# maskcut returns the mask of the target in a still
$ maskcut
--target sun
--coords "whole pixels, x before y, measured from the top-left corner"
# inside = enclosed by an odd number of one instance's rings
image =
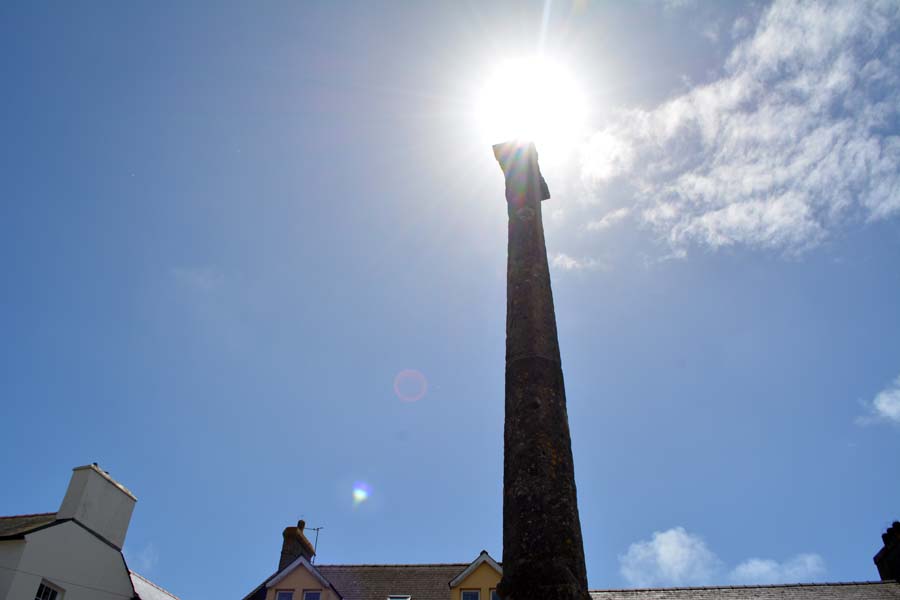
[[[544,56],[504,60],[488,71],[475,100],[477,127],[485,142],[492,144],[511,140],[534,141],[538,147],[543,161],[546,155],[556,158],[572,149],[582,134],[587,111],[585,98],[570,70],[563,64]]]

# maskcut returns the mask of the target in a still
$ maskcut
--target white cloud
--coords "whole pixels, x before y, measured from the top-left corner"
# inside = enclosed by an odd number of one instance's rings
[[[631,213],[630,209],[626,207],[623,207],[609,212],[600,219],[588,222],[584,227],[589,231],[601,231],[607,229],[626,218]]]
[[[801,554],[782,563],[769,559],[751,558],[741,563],[731,571],[729,578],[734,584],[766,584],[811,582],[823,579],[826,571],[824,561],[821,556],[814,554]]]
[[[621,575],[632,585],[638,587],[650,587],[664,585],[701,585],[709,583],[720,566],[720,561],[707,547],[704,541],[698,536],[687,533],[681,526],[662,532],[654,532],[651,540],[632,543],[625,555],[619,557]]]
[[[568,271],[602,268],[604,264],[596,258],[587,258],[577,259],[563,253],[558,253],[553,256],[551,263],[552,267]]]
[[[781,563],[770,559],[751,558],[741,563],[725,575],[722,561],[707,546],[701,537],[688,532],[682,527],[677,527],[661,532],[654,532],[650,540],[644,540],[631,544],[627,552],[619,557],[620,573],[631,586],[640,587],[709,585],[724,577],[733,584],[760,584],[816,581],[822,579],[826,572],[824,560],[817,554],[800,554]]]
[[[869,0],[850,3],[801,3],[790,0],[776,0],[759,20],[753,33],[741,39],[731,52],[718,79],[673,98],[656,108],[622,110],[593,135],[583,151],[582,177],[598,193],[616,180],[632,187],[641,221],[678,249],[696,243],[716,248],[738,244],[797,253],[816,245],[850,221],[871,221],[900,215],[900,136],[897,131],[900,111],[900,3]],[[733,27],[737,33],[747,27],[742,20]]]
[[[863,425],[881,422],[891,422],[896,424],[900,424],[900,376],[898,376],[892,384],[877,394],[870,404],[866,405],[868,409],[868,414],[857,418],[857,423]]]

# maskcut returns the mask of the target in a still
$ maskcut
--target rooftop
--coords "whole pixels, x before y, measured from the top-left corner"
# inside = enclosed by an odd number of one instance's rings
[[[180,600],[175,595],[133,571],[129,570],[131,580],[136,593],[141,600]]]
[[[47,525],[55,521],[57,513],[40,513],[9,516],[0,516],[0,537],[12,537],[22,535],[40,527]]]
[[[590,590],[592,600],[827,600],[900,600],[900,584],[896,581],[879,581],[875,582],[802,583],[770,585],[723,586],[638,589]],[[409,595],[414,600],[449,600],[449,582],[472,563],[439,563],[435,564],[357,564],[313,565],[346,600],[385,600],[391,595]],[[263,584],[246,597],[254,598],[265,588]]]
[[[881,600],[900,599],[900,583],[893,581],[880,581],[876,582],[848,582],[740,586],[723,586],[641,589],[623,589],[590,591],[592,600],[673,600],[677,599],[718,600],[848,600]]]

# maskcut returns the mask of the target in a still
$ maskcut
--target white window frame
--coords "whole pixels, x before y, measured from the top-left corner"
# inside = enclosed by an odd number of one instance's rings
[[[490,596],[490,600],[495,600],[496,596],[496,600],[500,600],[500,598],[496,588],[491,588],[489,591]]]
[[[411,596],[409,595],[397,594],[398,595],[392,594],[387,597],[387,600],[411,600]]]
[[[290,596],[289,600],[294,600],[294,590],[283,589],[281,590],[276,590],[275,599],[276,600],[283,600],[281,595],[284,594],[290,594]]]
[[[460,589],[460,600],[466,600],[465,593],[472,593],[476,594],[475,600],[481,600],[481,593],[480,595],[481,589]]]
[[[39,585],[37,592],[36,590],[35,600],[40,600],[40,593],[42,587],[52,591],[56,594],[54,600],[62,600],[65,593],[63,589],[45,580],[42,580]]]

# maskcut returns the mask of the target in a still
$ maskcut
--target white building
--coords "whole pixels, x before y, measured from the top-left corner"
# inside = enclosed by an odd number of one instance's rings
[[[0,600],[178,600],[174,596],[129,570],[121,550],[123,545],[136,499],[132,493],[94,464],[75,468],[59,512],[0,517]]]

